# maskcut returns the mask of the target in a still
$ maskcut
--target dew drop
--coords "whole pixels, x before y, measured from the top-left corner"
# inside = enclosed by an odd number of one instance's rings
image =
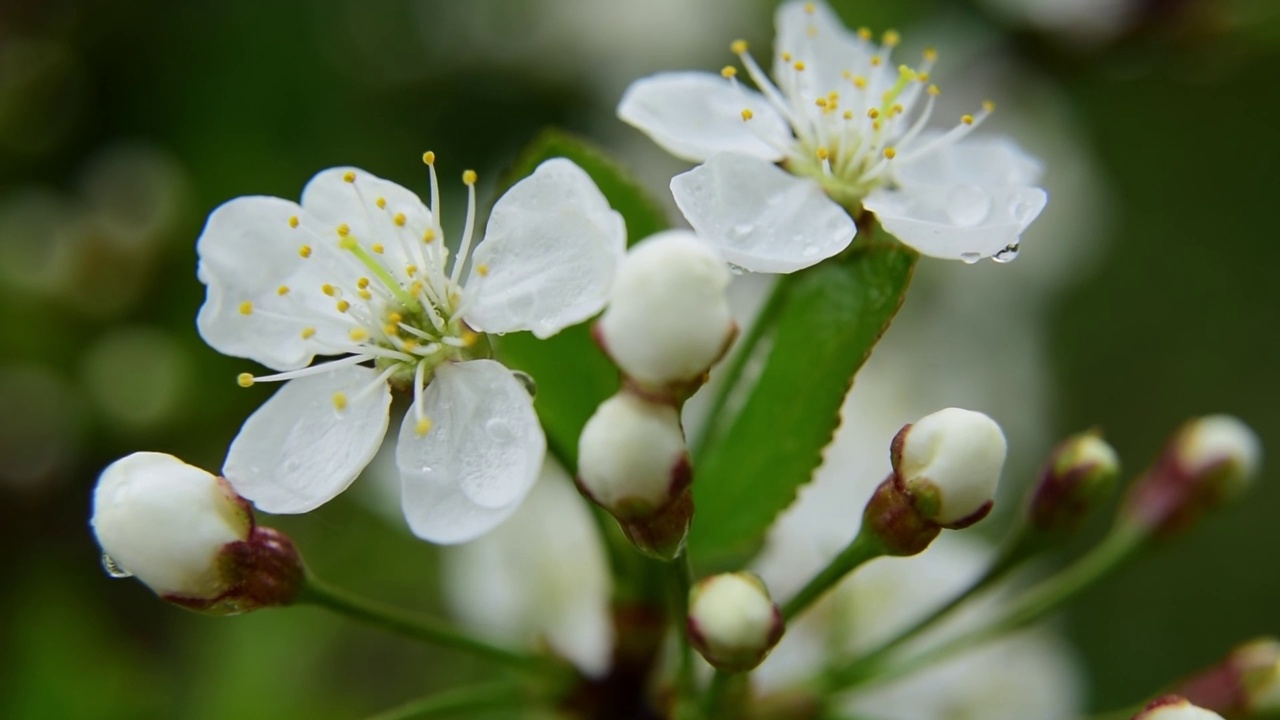
[[[485,430],[491,440],[497,443],[508,443],[515,440],[515,433],[511,425],[508,421],[497,418],[489,419],[485,424]]]
[[[733,275],[742,275],[748,272],[746,268],[732,263],[728,263],[728,267],[730,271]]]
[[[978,262],[981,258],[980,253],[974,252],[965,252],[961,254],[960,259],[966,264],[972,265]]]
[[[531,398],[536,398],[537,392],[537,384],[533,377],[526,373],[521,371],[512,371],[512,375],[521,383]]]
[[[1000,250],[993,256],[993,260],[998,263],[1010,263],[1018,257],[1020,247],[1018,243],[1013,243]]]
[[[734,225],[731,232],[735,238],[742,238],[752,233],[755,229],[755,225],[751,223],[744,223],[746,222]]]
[[[957,225],[965,227],[975,226],[986,220],[990,212],[992,203],[989,195],[978,186],[971,184],[959,184],[948,192],[945,208],[948,218]]]
[[[132,573],[125,569],[115,561],[112,557],[104,552],[101,557],[101,564],[108,575],[113,578],[127,578],[132,577]]]
[[[1027,222],[1035,211],[1035,204],[1021,199],[1014,199],[1010,205],[1010,212],[1016,222],[1022,223]]]
[[[818,249],[815,243],[810,242],[804,245],[802,252],[802,257],[808,258],[814,256],[818,253]]]

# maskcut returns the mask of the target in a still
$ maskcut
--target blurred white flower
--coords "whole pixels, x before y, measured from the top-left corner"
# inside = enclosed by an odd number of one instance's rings
[[[617,108],[619,117],[645,132],[673,155],[704,164],[672,180],[674,199],[698,234],[719,247],[728,260],[747,269],[766,272],[791,272],[836,254],[851,242],[855,229],[850,213],[860,206],[872,212],[889,232],[926,255],[974,262],[988,256],[1004,262],[1017,256],[1021,234],[1047,204],[1047,193],[1035,186],[1040,165],[1005,138],[961,141],[990,114],[994,106],[988,102],[943,134],[926,131],[939,90],[928,81],[937,53],[926,51],[920,69],[895,65],[888,59],[900,36],[891,30],[875,43],[869,31],[849,32],[823,3],[790,1],[778,10],[773,83],[738,40],[732,46],[760,93],[738,84],[736,67],[725,67],[720,76],[698,72],[666,73],[639,80],[630,87]]]
[[[451,265],[440,224],[433,154],[426,154],[433,184],[431,209],[405,188],[355,169],[335,168],[320,173],[305,188],[301,203],[263,196],[237,198],[214,210],[198,243],[199,275],[209,291],[196,323],[206,342],[225,354],[252,359],[280,372],[262,377],[241,374],[241,386],[263,381],[289,381],[247,421],[230,449],[223,472],[237,490],[267,512],[296,513],[312,510],[342,492],[372,459],[387,429],[392,387],[410,389],[415,400],[399,432],[398,455],[405,515],[416,535],[437,542],[460,542],[482,534],[512,514],[536,478],[545,450],[545,439],[524,385],[499,363],[488,359],[478,332],[528,331],[545,338],[598,312],[604,304],[625,247],[625,226],[586,173],[566,159],[549,160],[510,190],[494,205],[483,240],[470,252],[476,222],[474,172],[464,174],[470,197],[464,233]],[[312,365],[316,355],[340,356],[338,360]],[[470,276],[461,277],[470,254]]]
[[[1066,37],[1083,43],[1099,43],[1108,41],[1126,32],[1137,18],[1143,7],[1142,0],[983,0],[983,4],[1012,21]]]
[[[473,542],[449,549],[444,554],[444,594],[451,610],[468,627],[496,640],[531,645],[546,643],[589,676],[599,677],[608,670],[615,637],[610,610],[612,579],[600,536],[589,510],[563,470],[548,462],[527,498],[511,519],[493,532]]]

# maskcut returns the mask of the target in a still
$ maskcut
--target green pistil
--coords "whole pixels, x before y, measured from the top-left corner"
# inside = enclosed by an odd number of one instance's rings
[[[349,236],[344,236],[339,241],[340,248],[350,251],[393,295],[406,309],[415,314],[423,312],[422,306],[418,299],[409,294],[397,280],[388,272],[386,268],[359,245],[355,239]]]

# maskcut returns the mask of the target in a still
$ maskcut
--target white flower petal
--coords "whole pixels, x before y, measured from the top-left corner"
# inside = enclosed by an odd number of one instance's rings
[[[344,223],[349,226],[351,235],[367,246],[376,243],[383,245],[387,264],[396,269],[418,262],[412,246],[420,242],[424,232],[433,225],[431,212],[416,194],[401,186],[355,167],[335,167],[320,172],[309,181],[302,194],[301,206],[323,226],[325,235],[337,241],[336,228]],[[397,225],[395,221],[398,214],[404,216],[404,225]],[[354,173],[353,183],[345,180],[347,173]]]
[[[369,384],[378,376],[375,369],[359,366],[347,366],[330,372],[291,380],[247,419],[230,448],[222,473],[239,493],[265,512],[286,514],[308,512],[344,491],[374,457],[386,432],[391,394],[385,382],[369,390]],[[346,403],[335,402],[335,393],[342,393]]]
[[[794,176],[765,161],[738,155],[717,155],[702,165],[672,179],[671,188],[678,206],[700,237],[718,248],[729,263],[757,272],[789,273],[815,264],[842,251],[852,242],[856,229],[854,222],[842,208],[830,200],[816,181]]]
[[[863,200],[863,206],[875,214],[882,226],[891,234],[923,254],[939,258],[971,261],[1017,251],[1021,234],[1047,204],[1047,193],[1036,187],[984,188],[968,183],[951,186],[922,186],[897,190],[877,190]]]
[[[817,97],[825,97],[834,90],[842,95],[854,92],[854,87],[844,74],[860,75],[868,79],[867,97],[879,97],[871,93],[887,88],[896,78],[896,65],[890,62],[872,66],[870,45],[859,40],[824,2],[795,2],[782,4],[775,13],[774,77],[789,96],[798,93],[801,101],[798,106],[809,109]],[[803,62],[806,68],[800,72],[794,69],[794,62]],[[784,52],[791,61],[782,60]]]
[[[587,173],[570,161],[559,157],[542,163],[530,176],[520,181],[498,200],[490,216],[484,240],[475,248],[470,276],[465,285],[470,304],[465,319],[475,329],[493,333],[528,330],[543,339],[598,313],[604,306],[626,246],[626,227],[621,215],[613,210]]]
[[[207,287],[206,299],[197,316],[197,328],[205,342],[223,354],[250,359],[277,370],[289,370],[307,366],[317,352],[317,342],[344,342],[347,327],[320,288],[326,282],[340,283],[355,277],[346,273],[335,247],[316,242],[316,225],[297,204],[280,198],[252,196],[234,199],[213,210],[197,243],[198,277]],[[304,341],[300,335],[306,326],[317,329],[312,341]],[[306,259],[299,252],[304,245],[311,248]],[[290,227],[291,217],[299,217],[299,227]]]
[[[761,94],[740,85],[736,87],[720,75],[701,72],[672,72],[658,74],[634,81],[624,94],[617,111],[619,118],[650,136],[657,144],[677,157],[698,163],[718,153],[737,153],[773,162],[784,158],[783,150],[794,141],[789,125]],[[745,122],[741,114],[744,109],[752,110],[753,118]]]
[[[459,543],[476,538],[494,528],[514,512],[538,476],[545,454],[546,441],[527,390],[504,365],[490,359],[442,365],[437,369],[423,399],[425,416],[431,421],[430,430],[423,435],[417,433],[416,406],[411,408],[400,431],[397,461],[401,474],[405,516],[413,532],[423,539],[444,544]]]
[[[891,164],[894,181],[904,186],[968,183],[986,187],[1030,186],[1038,183],[1043,173],[1043,167],[1039,160],[1027,153],[1011,139],[1001,136],[969,137],[920,156]],[[940,133],[926,133],[912,143],[912,147],[925,147]]]

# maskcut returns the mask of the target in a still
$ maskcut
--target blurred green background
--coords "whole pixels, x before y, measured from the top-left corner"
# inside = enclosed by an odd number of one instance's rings
[[[664,198],[663,180],[680,167],[611,115],[628,80],[660,69],[721,67],[734,36],[767,48],[773,3],[724,0],[318,1],[78,2],[11,0],[0,5],[0,539],[0,718],[350,718],[368,714],[484,670],[303,608],[214,620],[164,606],[140,584],[108,579],[87,524],[92,483],[104,464],[135,449],[167,451],[214,470],[240,423],[272,390],[234,386],[246,363],[219,356],[198,339],[193,320],[204,290],[195,279],[193,243],[210,208],[233,196],[256,193],[295,197],[314,171],[351,163],[425,192],[422,150],[438,152],[448,208],[461,208],[458,173],[474,166],[490,183],[539,128],[554,124],[592,137],[622,155]],[[1024,126],[1068,129],[1041,140],[1060,152],[1092,158],[1082,183],[1091,198],[1053,216],[1091,262],[1071,263],[1071,245],[1033,267],[1034,244],[1000,274],[1029,273],[1028,288],[1055,264],[1065,268],[1035,321],[1049,386],[1027,389],[1011,377],[1000,393],[1045,396],[1054,436],[1099,424],[1136,471],[1183,417],[1222,410],[1246,418],[1271,448],[1280,447],[1279,353],[1276,212],[1280,53],[1280,7],[1272,0],[1138,0],[1125,18],[1071,31],[1030,18],[1016,0],[852,0],[834,4],[849,23],[925,36],[969,65],[1022,73],[993,98],[1032,108]],[[1238,640],[1279,630],[1280,579],[1269,554],[1280,541],[1280,486],[1263,481],[1250,498],[1140,561],[1077,605],[1065,620],[1088,665],[1094,708],[1132,703],[1174,677],[1214,660]],[[271,521],[293,534],[318,572],[369,594],[427,609],[436,607],[436,555],[349,494],[309,516]],[[1002,338],[999,312],[974,328],[993,357],[1022,346]],[[1021,477],[1048,447],[1015,448]],[[1072,7],[1076,0],[1025,0],[1029,5]],[[960,378],[981,368],[952,363],[944,368]],[[1039,123],[1048,104],[1057,124]]]

